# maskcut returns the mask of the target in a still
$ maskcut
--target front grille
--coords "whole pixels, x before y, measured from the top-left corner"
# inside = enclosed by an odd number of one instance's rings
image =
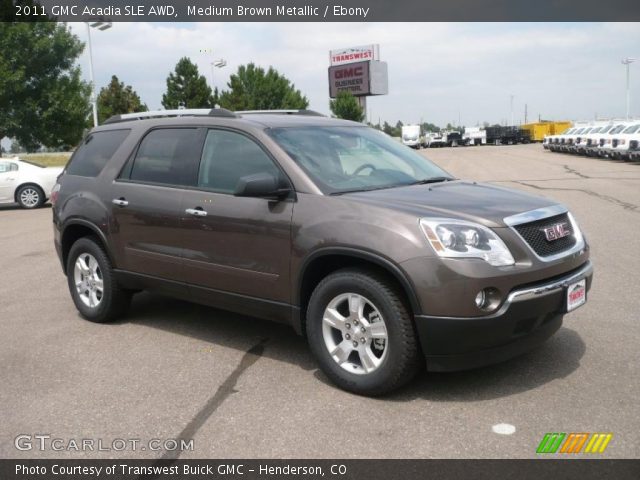
[[[546,257],[563,252],[573,247],[576,243],[573,227],[570,221],[567,212],[559,215],[554,216],[532,222],[514,226],[515,229],[534,251],[539,257]],[[565,237],[550,241],[546,240],[544,229],[560,223],[566,223],[566,228],[572,233]]]
[[[613,147],[617,147],[619,143],[619,140],[617,139],[613,139],[612,144]]]

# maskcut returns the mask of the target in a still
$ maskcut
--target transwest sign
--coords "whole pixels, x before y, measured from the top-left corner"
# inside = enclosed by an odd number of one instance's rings
[[[341,65],[355,62],[373,60],[379,60],[379,44],[372,44],[370,45],[358,46],[333,50],[330,51],[330,65]]]

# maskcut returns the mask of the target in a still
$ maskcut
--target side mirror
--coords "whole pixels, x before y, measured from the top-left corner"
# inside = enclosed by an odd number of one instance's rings
[[[280,200],[288,196],[291,191],[291,187],[285,184],[272,174],[266,173],[259,173],[240,178],[237,184],[234,192],[234,196],[243,197],[248,197],[265,198],[271,200]]]

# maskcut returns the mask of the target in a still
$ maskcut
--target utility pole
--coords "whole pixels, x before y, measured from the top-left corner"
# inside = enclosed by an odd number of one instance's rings
[[[528,106],[525,102],[524,119],[524,123],[527,124],[528,122]]]
[[[626,119],[628,120],[630,117],[630,70],[629,65],[637,60],[634,58],[629,57],[622,59],[621,63],[626,66]]]
[[[511,117],[511,121],[510,125],[513,126],[514,122],[514,118],[513,105],[514,96],[512,93],[510,96],[510,105]]]

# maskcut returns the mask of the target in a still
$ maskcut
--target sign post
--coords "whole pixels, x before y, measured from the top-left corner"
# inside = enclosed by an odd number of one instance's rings
[[[367,96],[384,95],[388,94],[388,72],[387,63],[379,60],[379,44],[373,44],[333,50],[330,51],[330,65],[328,69],[329,89],[329,98],[336,98],[339,92],[347,91],[357,98],[358,102],[367,118]]]

